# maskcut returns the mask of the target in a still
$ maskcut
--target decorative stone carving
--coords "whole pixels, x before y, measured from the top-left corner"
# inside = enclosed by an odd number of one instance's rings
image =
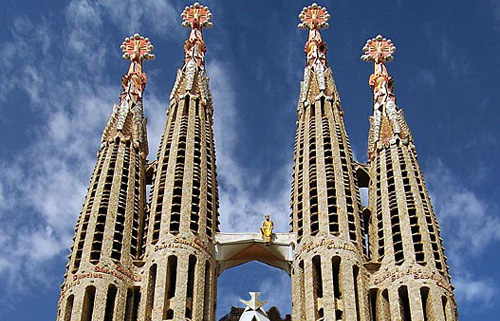
[[[410,135],[409,131],[401,131],[401,125],[404,121],[399,110],[394,92],[394,82],[392,77],[388,73],[385,63],[393,60],[393,54],[396,48],[390,39],[383,38],[380,34],[376,37],[368,40],[363,48],[364,53],[360,58],[365,61],[374,61],[374,71],[369,80],[369,84],[372,91],[374,101],[373,106],[372,127],[370,135],[371,139],[369,143],[369,157],[372,158],[374,153],[379,149],[389,145],[400,142],[407,142]]]

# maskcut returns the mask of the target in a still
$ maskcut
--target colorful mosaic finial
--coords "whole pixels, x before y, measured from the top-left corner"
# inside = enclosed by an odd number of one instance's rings
[[[314,3],[308,7],[304,7],[299,16],[301,23],[298,24],[298,28],[305,29],[326,29],[329,27],[328,20],[330,19],[330,15],[324,6],[322,7]]]
[[[209,20],[212,18],[212,14],[208,8],[208,7],[201,5],[197,2],[190,6],[186,6],[184,10],[181,15],[183,19],[182,26],[195,29],[201,29],[202,27],[209,28],[213,27],[213,23]]]
[[[134,61],[151,60],[155,59],[155,55],[151,53],[153,46],[150,42],[149,38],[145,38],[137,33],[134,36],[125,38],[120,48],[122,49],[123,53],[122,57],[126,60]]]
[[[325,67],[327,67],[327,62],[326,58],[327,46],[323,40],[321,34],[320,29],[325,29],[329,27],[328,21],[330,17],[326,8],[313,3],[312,5],[303,8],[299,16],[301,23],[298,24],[298,28],[304,29],[308,29],[308,40],[305,46],[306,61],[307,65],[315,69],[316,72],[323,73]],[[319,75],[319,79],[323,79],[323,75]],[[320,85],[320,89],[324,89],[324,85]]]
[[[377,63],[382,63],[389,62],[393,60],[393,53],[395,52],[396,48],[390,39],[383,38],[380,34],[374,38],[368,40],[363,48],[364,53],[361,57],[362,60],[367,61],[374,61]]]
[[[206,46],[202,34],[202,27],[209,28],[213,27],[213,23],[209,20],[212,18],[212,14],[208,8],[196,2],[190,6],[186,6],[181,15],[183,19],[182,26],[189,28],[192,28],[189,37],[185,42],[184,47],[185,56],[184,61],[185,68],[191,61],[204,69]]]

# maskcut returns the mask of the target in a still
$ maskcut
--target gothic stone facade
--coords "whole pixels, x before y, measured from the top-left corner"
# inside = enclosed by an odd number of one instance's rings
[[[297,124],[291,197],[291,230],[288,237],[292,257],[281,258],[281,267],[291,275],[293,320],[447,320],[457,320],[457,309],[438,225],[418,162],[413,138],[394,94],[394,81],[384,65],[391,60],[395,48],[390,41],[380,36],[369,40],[364,48],[363,60],[374,61],[374,71],[369,81],[373,94],[373,115],[370,119],[368,164],[359,164],[353,158],[343,119],[344,114],[320,30],[327,27],[329,16],[325,8],[314,4],[302,10],[300,27],[307,29],[306,61],[297,110]],[[196,3],[183,11],[184,25],[192,30],[184,45],[185,57],[183,67],[179,69],[169,103],[166,124],[156,159],[148,164],[147,135],[142,100],[147,78],[142,71],[142,62],[153,58],[149,39],[136,35],[125,39],[122,49],[130,67],[122,82],[122,93],[103,132],[101,145],[83,208],[77,223],[59,303],[57,321],[215,320],[217,277],[222,271],[226,259],[217,250],[221,239],[227,240],[225,249],[237,251],[230,243],[231,235],[223,236],[218,230],[218,196],[213,128],[213,107],[205,65],[205,45],[201,29],[211,26],[211,13],[207,8]],[[251,260],[270,260],[275,244],[262,251],[263,241],[248,237],[250,250],[237,256],[240,263]],[[360,187],[369,187],[369,207],[361,206]],[[146,201],[146,185],[151,185],[149,197]]]

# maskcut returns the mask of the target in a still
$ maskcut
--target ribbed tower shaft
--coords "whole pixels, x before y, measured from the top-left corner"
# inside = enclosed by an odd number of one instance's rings
[[[213,131],[213,106],[209,88],[209,79],[206,74],[204,65],[205,43],[202,37],[202,27],[211,26],[208,8],[196,4],[186,8],[183,14],[184,25],[192,28],[190,36],[184,45],[185,57],[183,68],[179,70],[170,98],[166,124],[157,156],[149,203],[148,226],[145,236],[145,262],[144,270],[148,281],[143,284],[139,316],[139,320],[215,320],[216,283],[216,270],[214,236],[218,228],[218,198]]]
[[[370,291],[372,315],[375,320],[457,320],[456,306],[438,223],[436,219],[418,162],[412,135],[407,125],[402,111],[398,108],[393,90],[394,84],[383,62],[392,60],[392,54],[395,49],[390,40],[378,36],[368,41],[364,49],[366,53],[362,58],[375,61],[375,70],[370,79],[370,85],[374,94],[374,114],[370,119],[369,150],[369,169],[371,179],[369,189],[369,206],[371,213],[371,222],[369,230],[371,257],[373,261],[379,263],[380,267],[372,271],[372,287]]]
[[[140,278],[135,270],[134,261],[140,257],[145,201],[145,177],[146,157],[148,152],[146,132],[146,120],[143,114],[142,98],[146,82],[146,76],[142,71],[142,60],[154,58],[149,53],[151,46],[147,38],[136,35],[126,39],[122,47],[125,53],[124,58],[132,60],[129,71],[123,78],[120,102],[114,106],[113,111],[103,132],[97,162],[90,183],[84,205],[75,229],[75,234],[67,266],[67,270],[61,293],[57,320],[64,321],[99,320],[124,320],[127,307],[132,303],[127,300],[127,293]]]
[[[298,27],[309,28],[309,38],[305,48],[307,63],[304,72],[297,112],[298,114],[291,199],[292,208],[291,221],[292,230],[296,233],[298,243],[292,269],[292,287],[293,315],[295,320],[317,320],[325,317],[329,320],[358,320],[369,312],[364,289],[363,254],[360,214],[360,201],[349,139],[345,129],[339,95],[336,88],[331,68],[326,65],[326,46],[318,29],[324,27],[329,16],[325,9],[314,4],[303,10],[300,16],[303,22]]]

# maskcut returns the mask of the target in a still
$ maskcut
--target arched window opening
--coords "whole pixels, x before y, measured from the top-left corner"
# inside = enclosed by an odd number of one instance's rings
[[[64,321],[70,321],[71,319],[73,307],[74,299],[74,295],[70,295],[67,299],[63,317]]]
[[[117,288],[116,286],[111,284],[108,288],[107,295],[106,303],[104,320],[107,321],[113,321],[114,312],[116,297],[117,292]]]
[[[81,321],[92,321],[92,317],[94,308],[96,289],[94,286],[88,286],[85,290],[83,305],[81,317]]]

